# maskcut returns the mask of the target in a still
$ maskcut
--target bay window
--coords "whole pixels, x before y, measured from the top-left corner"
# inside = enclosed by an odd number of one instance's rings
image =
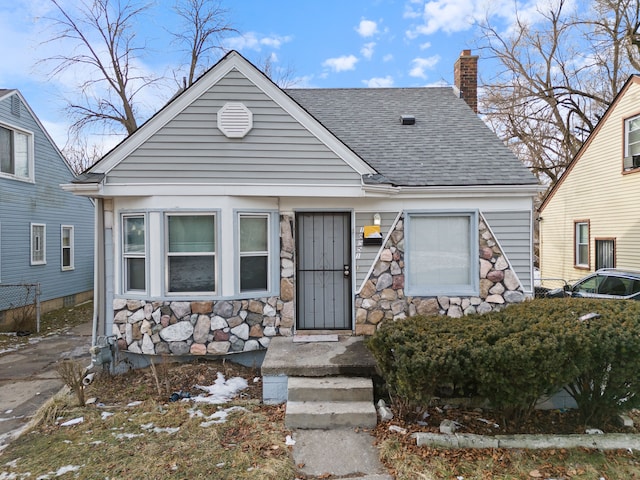
[[[239,274],[240,292],[255,291],[265,291],[269,290],[269,214],[239,214]]]
[[[167,238],[166,243],[167,289],[169,293],[197,292],[202,293],[216,293],[216,219],[214,214],[167,214],[166,219]]]
[[[142,215],[127,215],[123,217],[123,228],[124,290],[127,292],[142,292],[146,291],[146,238],[145,217]]]

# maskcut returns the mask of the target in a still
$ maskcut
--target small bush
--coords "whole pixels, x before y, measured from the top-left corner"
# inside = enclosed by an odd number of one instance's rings
[[[592,310],[602,316],[591,320],[581,330],[582,335],[581,354],[581,372],[564,388],[575,400],[583,420],[587,425],[600,426],[616,415],[640,406],[640,303],[633,301],[611,301],[604,306],[594,301]]]
[[[386,322],[367,342],[377,361],[391,393],[401,398],[403,403],[418,407],[428,405],[443,385],[448,385],[459,395],[479,395],[489,400],[491,405],[502,412],[503,420],[517,422],[526,418],[540,397],[556,392],[565,386],[574,397],[585,420],[597,424],[621,410],[636,406],[640,384],[640,350],[640,303],[581,299],[540,299],[509,307],[499,312],[456,319],[440,316],[424,317],[418,316],[395,322]],[[601,317],[590,322],[579,322],[579,317],[590,312],[599,312]]]

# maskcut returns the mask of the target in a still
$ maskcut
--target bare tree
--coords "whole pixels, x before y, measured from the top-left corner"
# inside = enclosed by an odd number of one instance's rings
[[[189,57],[189,69],[185,87],[192,85],[200,74],[211,65],[214,51],[223,52],[224,50],[221,44],[223,38],[228,34],[238,32],[227,20],[228,10],[223,8],[220,0],[179,0],[174,8],[178,16],[182,18],[182,27],[179,32],[172,32],[176,42],[183,46]]]
[[[631,34],[638,26],[638,0],[595,0],[587,11],[569,12],[566,0],[559,0],[539,11],[540,19],[534,23],[525,21],[520,15],[509,33],[503,33],[487,21],[481,25],[482,47],[488,56],[497,60],[500,68],[492,78],[485,80],[480,100],[481,111],[498,134],[545,184],[553,185],[560,177],[634,68],[638,66],[638,52],[631,44]]]
[[[101,158],[104,152],[97,144],[90,142],[86,135],[82,135],[77,130],[70,132],[71,136],[64,147],[62,148],[62,152],[75,174],[81,174]]]
[[[41,62],[54,63],[49,75],[57,76],[71,69],[83,69],[79,86],[79,96],[68,101],[68,111],[74,120],[71,128],[79,131],[91,124],[100,124],[112,128],[117,132],[124,130],[130,134],[138,128],[136,96],[144,89],[158,80],[154,75],[142,72],[136,65],[136,59],[141,55],[145,45],[137,40],[134,28],[136,21],[148,8],[148,4],[138,5],[119,0],[80,0],[78,8],[74,11],[61,5],[60,0],[51,0],[57,14],[52,20],[56,28],[56,34],[46,42],[72,42],[76,48],[61,48],[59,53]]]
[[[276,65],[276,60],[272,54],[263,58],[259,58],[256,65],[262,72],[281,88],[285,89],[294,87],[298,84],[299,80],[295,75],[295,69],[289,64],[282,66]]]

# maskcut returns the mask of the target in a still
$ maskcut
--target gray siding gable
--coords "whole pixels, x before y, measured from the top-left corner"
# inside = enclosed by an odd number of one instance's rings
[[[154,133],[107,174],[106,183],[182,183],[320,185],[361,185],[361,175],[242,73],[234,68]],[[253,113],[253,127],[244,138],[227,138],[217,127],[217,113],[226,102],[241,102]]]
[[[0,284],[27,283],[41,283],[42,301],[91,290],[93,285],[93,229],[94,207],[90,199],[63,191],[60,185],[71,181],[74,177],[64,158],[22,96],[17,90],[0,90],[0,123],[33,133],[34,143],[34,183],[0,176]],[[46,224],[46,265],[30,265],[30,223]],[[61,225],[74,226],[74,270],[61,271]],[[17,95],[20,103],[19,116],[14,114],[11,107]],[[5,308],[0,297],[0,309]]]

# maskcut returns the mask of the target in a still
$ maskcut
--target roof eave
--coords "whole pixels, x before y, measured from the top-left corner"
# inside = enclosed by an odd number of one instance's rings
[[[363,191],[366,196],[404,196],[418,198],[423,198],[436,197],[440,198],[449,197],[463,197],[467,198],[481,196],[521,196],[532,197],[544,191],[544,186],[537,184],[517,184],[515,185],[464,185],[418,186],[369,185],[363,185]]]

